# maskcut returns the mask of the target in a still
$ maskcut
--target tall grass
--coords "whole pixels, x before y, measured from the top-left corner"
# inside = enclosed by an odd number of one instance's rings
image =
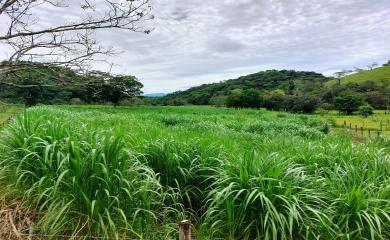
[[[133,153],[124,148],[124,143],[121,137],[114,137],[108,132],[86,132],[79,129],[69,129],[58,121],[34,121],[33,116],[26,114],[18,118],[16,123],[9,128],[3,141],[7,155],[1,163],[6,166],[11,167],[14,186],[25,190],[24,197],[27,203],[45,213],[38,225],[42,231],[48,234],[57,234],[63,232],[83,231],[89,234],[108,236],[135,236],[140,237],[168,215],[172,214],[172,209],[165,206],[164,200],[171,197],[168,193],[164,192],[153,170],[141,163]],[[78,218],[77,222],[68,220]],[[85,222],[79,229],[80,222]]]
[[[78,107],[58,106],[54,107],[38,107],[28,110],[3,130],[1,140],[1,174],[2,181],[7,183],[7,189],[14,189],[22,195],[25,208],[39,210],[39,216],[33,230],[40,233],[142,238],[176,238],[175,222],[188,217],[194,222],[197,238],[238,239],[390,239],[390,170],[389,139],[381,138],[362,144],[355,144],[346,134],[324,131],[326,123],[311,117],[251,110],[216,109],[199,107],[137,108]]]

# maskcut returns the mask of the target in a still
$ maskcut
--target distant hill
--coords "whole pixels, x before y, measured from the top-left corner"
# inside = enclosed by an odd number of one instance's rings
[[[379,86],[388,87],[390,86],[390,66],[382,66],[384,67],[379,67],[372,70],[368,70],[350,75],[341,79],[341,84],[354,83],[360,84],[367,81],[375,81]],[[337,84],[337,80],[332,80],[327,83],[328,86],[332,86],[336,84]]]
[[[167,95],[166,93],[148,93],[150,94],[145,94],[142,96],[147,97],[154,98],[159,97],[163,97]]]
[[[319,95],[324,86],[332,78],[328,78],[321,74],[313,72],[298,71],[290,70],[268,70],[224,81],[218,83],[206,84],[188,89],[188,90],[171,93],[161,99],[161,101],[169,105],[173,104],[190,103],[188,104],[204,105],[211,104],[212,101],[219,97],[227,96],[230,91],[236,89],[255,89],[261,92],[269,91],[277,89],[281,89],[287,94],[302,92],[306,95]]]

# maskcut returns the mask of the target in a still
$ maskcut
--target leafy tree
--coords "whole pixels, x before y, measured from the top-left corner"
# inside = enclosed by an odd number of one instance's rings
[[[367,105],[360,106],[359,109],[359,114],[365,117],[367,117],[374,114],[374,108],[367,104]]]
[[[277,89],[264,94],[262,101],[262,106],[263,106],[269,110],[280,110],[284,108],[284,104],[287,97],[286,96],[283,90]]]
[[[260,92],[265,91],[271,91],[277,89],[282,89],[286,93],[290,94],[303,93],[306,95],[322,95],[325,89],[323,84],[331,79],[315,72],[308,72],[289,70],[268,70],[228,80],[217,83],[208,84],[204,84],[200,86],[194,87],[184,91],[180,91],[169,94],[158,101],[162,104],[167,99],[179,99],[192,104],[212,104],[211,99],[215,96],[226,96],[231,95],[231,91],[238,89],[254,89]],[[236,107],[240,107],[239,105],[235,104]]]
[[[207,92],[193,92],[189,98],[189,102],[192,104],[197,105],[205,105],[209,104],[210,96]],[[184,102],[183,100],[179,100],[179,102]]]
[[[71,69],[62,67],[45,65],[40,63],[30,63],[28,68],[19,68],[11,74],[9,73],[5,74],[0,71],[0,75],[8,79],[6,83],[0,82],[0,99],[10,99],[14,102],[23,102],[27,106],[32,106],[41,103],[45,104],[62,103],[70,103],[71,99],[79,99],[83,102],[90,103],[102,103],[106,101],[110,101],[116,106],[121,99],[141,94],[142,85],[134,76],[123,76],[125,75],[114,76],[104,72],[98,71],[93,71],[86,74],[77,73]]]
[[[102,94],[104,99],[112,103],[115,108],[122,99],[139,95],[142,93],[141,88],[144,86],[139,82],[136,77],[132,76],[122,75],[111,77],[103,86]]]
[[[343,112],[348,115],[350,115],[360,107],[363,103],[363,101],[361,97],[354,95],[347,95],[343,96],[335,97],[333,102],[334,102],[335,109],[336,109],[341,112]]]
[[[326,103],[322,103],[320,107],[321,109],[326,110],[334,110],[335,109],[333,104],[325,102]]]
[[[291,112],[306,113],[312,113],[317,109],[320,102],[320,100],[318,97],[310,96],[288,96],[286,99],[285,104],[285,108],[286,110]]]
[[[386,109],[390,102],[390,96],[387,94],[383,93],[379,91],[369,91],[362,94],[362,95],[365,101],[370,104],[370,105],[376,109]]]
[[[239,108],[237,107],[242,107],[241,96],[242,98],[243,90],[241,89],[235,89],[231,91],[230,91],[227,97],[227,106],[230,107],[234,107]]]
[[[241,103],[239,104],[243,107],[250,108],[259,108],[261,105],[261,97],[258,91],[254,89],[247,89],[243,91],[242,92],[242,93],[240,101]]]
[[[220,107],[225,106],[227,102],[227,97],[223,95],[217,95],[213,97],[212,97],[209,102],[212,106],[213,105]]]
[[[27,85],[36,85],[31,87],[23,88],[19,88],[17,89],[17,93],[21,98],[26,107],[30,107],[36,105],[43,100],[43,89],[37,83],[37,82],[32,79],[28,78],[23,78],[25,79],[22,79],[21,83]]]

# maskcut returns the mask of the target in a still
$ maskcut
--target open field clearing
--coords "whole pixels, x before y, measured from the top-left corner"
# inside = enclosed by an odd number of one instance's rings
[[[9,116],[19,113],[23,108],[21,105],[9,104],[5,104],[0,101],[0,124],[1,124],[7,120]]]
[[[364,130],[364,136],[367,137],[368,135],[368,129],[370,129],[372,133],[372,136],[376,136],[377,132],[384,135],[390,136],[390,114],[385,114],[385,110],[376,110],[373,115],[366,117],[359,115],[348,115],[340,114],[336,111],[327,111],[323,114],[319,113],[319,116],[326,121],[332,122],[335,127],[344,128],[344,121],[346,124],[345,129],[353,134],[362,135],[360,130],[362,126]],[[358,130],[358,134],[355,131],[356,126]]]
[[[17,201],[19,208],[28,213],[33,211],[34,216],[26,229],[20,229],[20,234],[64,235],[143,239],[177,239],[177,222],[189,218],[193,224],[194,238],[199,239],[390,239],[390,141],[387,137],[373,138],[363,143],[354,144],[350,135],[339,131],[333,132],[329,124],[318,117],[254,110],[241,110],[207,107],[162,107],[114,108],[106,106],[41,106],[28,109],[2,130],[1,139],[1,192],[4,207]]]

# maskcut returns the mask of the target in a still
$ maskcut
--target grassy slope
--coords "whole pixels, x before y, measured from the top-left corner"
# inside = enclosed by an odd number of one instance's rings
[[[353,74],[342,79],[341,83],[343,84],[350,83],[361,83],[365,81],[371,80],[375,81],[382,86],[389,86],[390,84],[390,66],[383,66],[385,67],[380,67],[372,70],[366,71],[359,73]],[[337,83],[337,80],[332,80],[327,83],[328,86],[331,86]]]

